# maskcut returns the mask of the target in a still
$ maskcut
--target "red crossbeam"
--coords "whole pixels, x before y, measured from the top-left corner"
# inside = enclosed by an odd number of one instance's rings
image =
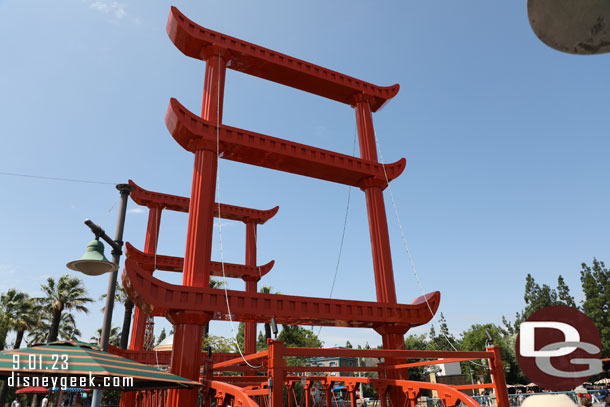
[[[190,198],[149,191],[138,186],[131,179],[129,182],[134,188],[130,195],[134,202],[142,206],[160,206],[166,209],[182,212],[189,212]],[[245,222],[252,222],[258,224],[263,224],[278,212],[279,206],[273,208],[268,210],[259,210],[225,204],[220,204],[220,212],[217,203],[214,205],[215,217]]]
[[[195,152],[202,149],[217,150],[222,158],[263,167],[358,187],[375,186],[385,188],[388,182],[399,176],[405,168],[406,162],[404,158],[394,163],[383,165],[379,163],[301,144],[223,125],[217,126],[201,118],[189,111],[172,97],[165,118],[166,124],[174,139],[187,151]]]
[[[354,104],[356,95],[362,95],[368,99],[372,111],[376,111],[399,92],[399,84],[388,87],[380,87],[293,57],[223,34],[205,28],[188,19],[176,8],[172,6],[166,28],[169,37],[179,50],[189,57],[205,60],[210,56],[220,54],[231,63],[226,66],[234,70],[298,89],[350,105]]]
[[[134,248],[128,241],[126,244],[126,256],[138,262],[144,270],[159,270],[177,272],[183,272],[183,267],[184,259],[179,257],[160,255],[147,254]],[[274,260],[273,260],[264,265],[258,266],[251,266],[229,263],[224,263],[224,276],[231,278],[241,278],[247,280],[257,280],[268,273],[274,267]],[[211,261],[211,275],[216,276],[223,276],[223,263]]]
[[[113,354],[144,364],[151,365],[169,365],[171,357],[171,350],[165,351],[143,350],[137,350],[123,349],[109,345],[108,351]],[[212,355],[213,363],[220,363],[228,360],[232,360],[240,356],[239,353],[230,353],[214,352]],[[208,357],[207,352],[201,352],[201,360],[205,361]]]
[[[427,294],[428,304],[420,298],[409,305],[303,297],[274,294],[252,293],[230,290],[226,291],[233,321],[268,323],[274,316],[279,324],[360,327],[369,327],[392,326],[396,329],[406,329],[429,322],[438,308],[440,300],[440,291]],[[155,278],[150,273],[143,270],[135,260],[127,258],[122,278],[123,283],[133,301],[150,316],[166,316],[170,310],[187,310],[205,313],[213,313],[213,320],[229,320],[225,298],[225,291],[206,287],[191,287],[170,284]],[[201,320],[207,322],[206,317]]]

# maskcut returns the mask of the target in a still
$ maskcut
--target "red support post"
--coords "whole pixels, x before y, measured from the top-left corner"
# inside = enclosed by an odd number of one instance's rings
[[[162,208],[158,206],[149,207],[148,222],[145,241],[144,252],[148,254],[156,254],[157,250]],[[148,315],[138,307],[136,306],[134,310],[129,348],[132,350],[143,350],[145,332],[146,328],[146,322]],[[134,407],[136,403],[136,392],[124,392],[121,396],[120,403],[120,407]]]
[[[270,403],[270,407],[283,407],[283,398],[284,382],[286,374],[285,369],[285,363],[283,355],[284,345],[282,341],[267,339],[269,353],[268,366],[268,375],[270,382],[271,392]]]
[[[504,371],[503,363],[501,357],[500,348],[497,346],[490,346],[486,348],[486,350],[494,353],[493,357],[489,359],[493,384],[496,396],[497,407],[510,407]]]
[[[189,211],[186,247],[184,262],[183,285],[190,286],[207,287],[209,283],[213,228],[217,166],[217,152],[213,150],[202,149],[195,152],[194,168]],[[201,116],[204,119],[219,125],[222,121],[222,112],[226,66],[226,60],[219,55],[213,55],[207,58]]]
[[[198,150],[195,154],[193,178],[190,202],[183,276],[183,285],[187,286],[208,287],[209,283],[213,227],[217,164],[217,152],[208,150]],[[172,352],[171,373],[194,380],[199,380],[201,347],[204,323],[193,314],[193,320],[189,321],[190,312],[169,312],[169,317],[175,325],[174,339]],[[206,66],[201,117],[219,125],[222,121],[222,112],[226,66],[226,60],[219,55],[212,55],[207,59]],[[197,390],[173,390],[168,393],[168,405],[173,407],[184,406],[195,406],[197,402]]]
[[[305,403],[305,407],[311,407],[311,395],[310,393],[312,382],[306,379],[305,384],[303,389],[304,393]]]
[[[397,304],[387,221],[382,187],[372,185],[363,188],[366,199],[373,263],[377,301],[381,303]],[[355,107],[360,153],[361,158],[371,161],[378,162],[375,134],[371,110],[367,98],[357,98]],[[380,327],[377,331],[382,334],[383,349],[404,349],[404,328],[398,332]],[[404,394],[397,389],[391,389],[390,394],[394,405],[403,405]],[[388,379],[401,379],[401,373],[394,371],[388,371]],[[404,361],[392,360],[386,360],[386,364],[404,363]]]
[[[162,210],[164,209],[158,206],[149,207],[149,213],[145,244],[143,253],[155,255],[157,251],[158,240]],[[132,328],[132,332],[130,342],[129,349],[134,350],[143,350],[145,329],[146,329],[146,324],[147,314],[142,311],[139,307],[135,307]]]
[[[245,265],[255,267],[257,262],[257,245],[256,232],[257,225],[252,221],[248,221],[246,224],[246,242]],[[256,322],[246,322],[244,325],[244,340],[245,354],[249,354],[256,353],[256,330],[257,326]],[[246,292],[251,293],[257,293],[257,282],[259,279],[246,279]]]
[[[332,405],[332,392],[333,382],[325,382],[327,383],[322,383],[322,384],[325,394],[326,407],[331,407]]]
[[[202,318],[207,317],[203,313],[184,311],[172,311],[168,313],[167,317],[174,326],[174,335],[171,360],[171,373],[197,381],[199,381],[201,364],[201,343],[204,324],[201,324]],[[190,390],[177,390],[173,389],[168,392],[168,405],[173,407],[182,406],[195,406],[198,398],[198,389]],[[212,319],[212,314],[207,314],[208,321]]]
[[[295,397],[294,392],[295,383],[294,382],[290,382],[286,384],[287,394],[288,407],[294,407],[294,401]]]

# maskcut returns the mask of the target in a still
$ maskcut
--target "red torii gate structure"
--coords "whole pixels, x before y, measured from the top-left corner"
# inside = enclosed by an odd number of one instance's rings
[[[139,205],[149,207],[149,213],[144,252],[139,251],[130,244],[126,244],[127,257],[135,259],[146,271],[160,270],[178,272],[183,272],[183,259],[171,256],[157,255],[157,246],[162,212],[164,209],[188,213],[190,199],[188,198],[145,190],[129,180],[132,190],[130,195],[133,201]],[[211,275],[222,276],[224,266],[225,277],[243,279],[246,283],[246,292],[257,292],[257,282],[270,271],[274,264],[273,260],[263,266],[256,266],[256,228],[258,224],[263,224],[277,213],[279,206],[268,210],[259,210],[224,204],[215,204],[214,216],[245,223],[246,227],[246,264],[242,265],[227,263],[223,265],[217,262],[211,262]],[[137,306],[134,313],[131,339],[129,349],[134,350],[143,350],[146,319],[147,315]],[[244,339],[246,346],[245,353],[254,353],[256,349],[256,324],[248,323],[245,327]]]
[[[171,99],[165,118],[168,129],[176,141],[195,156],[191,196],[189,200],[137,189],[135,198],[151,208],[145,248],[143,253],[128,245],[123,282],[131,298],[142,311],[152,316],[164,316],[174,324],[175,334],[170,364],[172,373],[196,380],[200,378],[202,329],[211,320],[236,320],[252,325],[273,319],[285,324],[357,327],[371,327],[381,335],[384,349],[384,365],[395,367],[384,370],[387,383],[382,389],[397,406],[410,397],[405,387],[414,388],[404,377],[404,334],[412,327],[428,323],[439,306],[440,292],[434,292],[418,298],[411,304],[397,304],[383,192],[390,181],[399,176],[405,168],[404,158],[392,164],[378,163],[372,114],[398,93],[399,86],[380,87],[274,51],[201,27],[172,7],[167,24],[168,35],[177,48],[187,56],[206,61],[205,78],[201,116],[191,113],[175,99]],[[217,273],[218,265],[211,261],[213,218],[225,214],[215,201],[217,162],[219,157],[248,164],[358,187],[365,192],[369,224],[377,302],[328,299],[257,293],[248,280],[256,261],[255,247],[246,250],[246,269],[225,265],[247,281],[246,292],[208,288],[209,277]],[[223,125],[222,121],[225,75],[227,68],[331,99],[355,108],[360,151],[359,158]],[[226,403],[223,394],[234,394],[237,405],[256,406],[249,397],[270,393],[271,407],[281,407],[283,383],[289,379],[280,358],[289,354],[278,341],[270,341],[270,350],[245,357],[250,360],[267,358],[263,365],[275,385],[241,394],[235,386],[205,378],[206,384],[214,383],[219,404]],[[179,210],[185,210],[188,201],[188,224],[185,259],[155,256],[160,214],[164,200],[180,201]],[[196,406],[197,390],[170,390],[167,399],[168,406]],[[154,277],[151,272],[154,267],[183,272],[183,285],[169,284]],[[484,353],[495,365],[494,374],[501,374],[501,361],[491,352]],[[239,364],[237,359],[207,366],[222,370],[223,366]],[[255,228],[248,227],[247,242],[255,235]],[[456,403],[460,396],[448,389]],[[134,353],[139,340],[134,333]],[[142,329],[138,320],[133,330]]]

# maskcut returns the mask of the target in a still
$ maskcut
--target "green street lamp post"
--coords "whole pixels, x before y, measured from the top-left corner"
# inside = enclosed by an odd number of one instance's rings
[[[111,239],[102,228],[87,218],[84,223],[91,229],[96,238],[88,244],[87,249],[84,255],[81,259],[67,263],[67,267],[73,270],[81,272],[87,275],[94,276],[110,273],[108,284],[101,336],[101,346],[103,351],[107,351],[111,326],[119,263],[122,252],[123,240],[122,242],[128,197],[133,188],[130,184],[119,184],[115,186],[120,193],[120,200],[115,239]],[[112,249],[112,262],[108,261],[104,255],[103,243],[99,241],[100,238],[108,243]],[[101,404],[102,390],[94,390],[92,402],[92,407],[99,407]]]

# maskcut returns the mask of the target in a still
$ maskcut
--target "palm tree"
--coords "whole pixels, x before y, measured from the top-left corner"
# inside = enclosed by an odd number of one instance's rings
[[[19,309],[27,297],[27,294],[16,290],[17,289],[9,289],[8,291],[0,296],[0,350],[4,350],[6,346],[6,339],[8,332],[14,329],[16,325],[16,320],[18,319]]]
[[[39,322],[39,316],[41,312],[41,308],[36,299],[30,297],[26,293],[18,304],[17,314],[14,320],[14,328],[16,331],[16,336],[13,348],[15,349],[19,349],[21,345],[25,332],[33,328]]]
[[[63,310],[74,310],[87,313],[88,311],[86,304],[94,300],[86,296],[87,292],[81,280],[67,274],[60,277],[57,282],[51,277],[48,278],[46,285],[42,284],[41,288],[45,296],[41,300],[42,304],[52,311],[52,316],[50,329],[47,341],[49,342],[56,341],[59,333],[59,328]]]
[[[128,344],[128,340],[130,331],[130,327],[134,305],[124,287],[117,282],[115,294],[115,302],[118,302],[124,304],[125,309],[120,341],[120,346],[122,349],[126,349]],[[107,294],[103,294],[100,298],[101,299],[107,298]],[[105,305],[102,309],[103,313],[105,309]]]
[[[52,325],[52,316],[48,313],[44,312],[40,317],[37,323],[29,332],[28,339],[28,343],[32,344],[37,343],[45,343]],[[78,338],[82,333],[76,328],[74,316],[70,313],[62,313],[61,319],[58,331],[58,336],[63,340],[73,340]]]
[[[116,327],[112,327],[110,332],[109,339],[109,344],[113,346],[118,347],[120,343],[121,338],[121,334],[118,329],[120,328]],[[101,328],[96,331],[96,335],[91,337],[90,339],[90,343],[95,345],[99,345],[101,342],[101,334],[102,330]]]
[[[8,291],[0,296],[0,304],[2,315],[0,319],[2,323],[0,329],[0,344],[3,350],[6,345],[6,337],[9,331],[15,329],[17,332],[13,349],[19,349],[26,329],[30,329],[36,323],[38,311],[34,300],[27,294],[10,288]],[[5,404],[8,392],[8,386],[4,382],[0,390],[0,406]]]

